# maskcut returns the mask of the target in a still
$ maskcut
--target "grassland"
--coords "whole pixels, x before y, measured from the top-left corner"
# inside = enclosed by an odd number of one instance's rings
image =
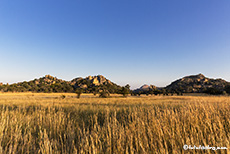
[[[77,99],[75,94],[53,94],[19,93],[0,93],[0,154],[17,153],[41,153],[45,154],[54,153],[119,153],[171,153],[229,153],[230,145],[230,97],[204,96],[147,96],[123,98],[117,95],[111,98],[99,98],[89,94]],[[227,147],[229,150],[182,150],[185,144],[189,145],[204,146]],[[66,95],[64,99],[60,96]]]

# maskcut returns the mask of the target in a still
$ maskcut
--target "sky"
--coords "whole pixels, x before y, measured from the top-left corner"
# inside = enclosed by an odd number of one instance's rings
[[[28,81],[32,79],[41,77],[47,74],[66,80],[71,80],[77,77],[86,77],[90,75],[102,75],[114,82],[123,86],[130,83],[132,90],[144,84],[152,84],[160,87],[168,85],[173,81],[184,76],[201,73],[208,77],[215,78],[222,78],[230,82],[230,0],[224,0],[219,1],[215,0],[70,0],[66,1],[62,0],[18,0],[14,1],[4,0],[0,0],[0,7],[0,82],[7,83],[13,83],[21,81]]]

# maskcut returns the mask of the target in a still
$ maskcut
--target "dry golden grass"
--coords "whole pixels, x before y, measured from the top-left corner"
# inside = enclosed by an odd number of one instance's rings
[[[13,153],[41,153],[45,154],[54,153],[139,153],[176,153],[229,153],[230,143],[230,97],[184,96],[148,96],[123,98],[116,95],[112,98],[98,98],[90,94],[84,94],[81,99],[77,99],[75,94],[46,94],[22,93],[1,93],[0,98],[0,153],[4,154]],[[227,147],[229,150],[183,150],[183,144],[192,145],[197,145]],[[60,97],[63,95],[67,96],[64,100]]]

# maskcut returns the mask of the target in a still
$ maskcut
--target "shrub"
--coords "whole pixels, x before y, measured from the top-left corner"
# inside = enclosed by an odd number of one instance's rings
[[[107,91],[104,91],[100,92],[100,93],[99,97],[102,98],[106,98],[110,97],[110,93]]]
[[[61,98],[64,99],[67,97],[65,95],[61,95]]]
[[[75,91],[77,95],[77,98],[80,98],[80,96],[82,93],[82,89],[78,89]]]

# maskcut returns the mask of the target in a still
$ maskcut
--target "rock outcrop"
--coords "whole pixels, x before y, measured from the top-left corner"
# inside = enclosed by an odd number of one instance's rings
[[[91,93],[102,90],[107,90],[111,93],[119,93],[121,87],[118,85],[105,78],[105,77],[101,75],[93,76],[89,76],[85,78],[81,78],[81,77],[73,79],[74,80],[68,81],[62,80],[57,78],[50,75],[45,75],[45,76],[38,79],[35,79],[30,81],[26,81],[4,86],[0,84],[0,91],[24,92],[28,91],[37,92],[75,92],[75,90],[79,88],[83,90],[85,91],[83,92]]]
[[[71,81],[69,82],[73,85],[75,85],[75,87],[79,87],[83,88],[92,87],[104,85],[116,85],[116,84],[107,79],[103,76],[102,75],[98,75],[96,76],[89,76],[85,78],[78,78],[74,79]]]

